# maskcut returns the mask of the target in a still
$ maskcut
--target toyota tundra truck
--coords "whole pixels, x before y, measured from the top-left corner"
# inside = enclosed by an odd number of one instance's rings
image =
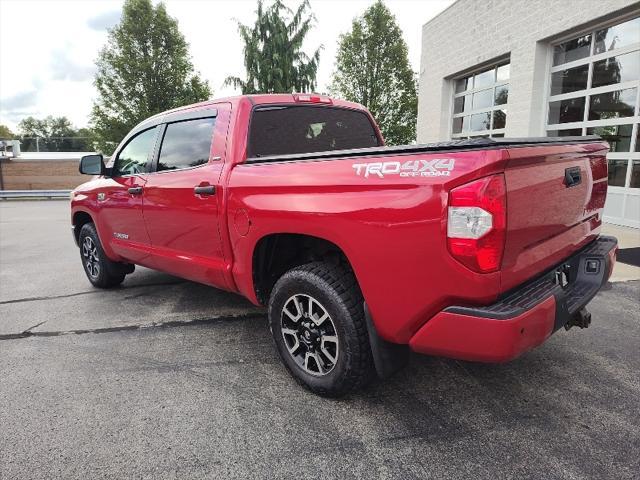
[[[71,224],[85,273],[94,287],[116,287],[139,265],[243,295],[256,305],[266,306],[271,333],[281,359],[294,378],[319,395],[338,396],[360,387],[376,375],[385,378],[406,364],[410,351],[470,361],[506,362],[541,344],[560,328],[587,327],[591,319],[585,307],[611,276],[617,249],[617,239],[600,235],[607,185],[607,144],[596,137],[526,138],[484,138],[420,145],[386,146],[371,113],[358,104],[311,94],[244,95],[196,104],[158,114],[140,123],[124,138],[106,164],[101,154],[82,157],[79,171],[95,177],[72,191]]]

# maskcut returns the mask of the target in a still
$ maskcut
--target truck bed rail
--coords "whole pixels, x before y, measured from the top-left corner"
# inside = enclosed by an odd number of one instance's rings
[[[304,160],[318,160],[366,156],[376,156],[445,151],[458,151],[492,149],[507,147],[511,148],[531,146],[585,143],[590,143],[602,141],[601,137],[594,135],[584,136],[546,137],[504,138],[482,138],[459,140],[425,144],[375,147],[341,150],[333,150],[308,153],[261,156],[248,158],[247,163],[282,162]]]

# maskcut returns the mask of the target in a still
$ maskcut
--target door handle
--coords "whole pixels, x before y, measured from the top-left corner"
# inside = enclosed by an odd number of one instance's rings
[[[139,186],[137,187],[128,188],[128,193],[132,194],[133,195],[138,195],[142,193],[143,189],[144,188]]]
[[[207,185],[205,186],[198,186],[194,188],[194,194],[197,195],[212,195],[216,193],[216,187],[211,185]]]

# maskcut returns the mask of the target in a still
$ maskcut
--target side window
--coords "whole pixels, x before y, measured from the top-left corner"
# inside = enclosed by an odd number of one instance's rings
[[[157,171],[173,170],[199,166],[207,163],[209,159],[213,131],[216,118],[204,118],[200,119],[178,122],[168,124],[164,136],[158,161]]]
[[[115,161],[113,169],[114,176],[121,176],[148,172],[147,166],[150,153],[155,143],[156,133],[158,127],[154,127],[139,134],[131,139],[118,155]]]

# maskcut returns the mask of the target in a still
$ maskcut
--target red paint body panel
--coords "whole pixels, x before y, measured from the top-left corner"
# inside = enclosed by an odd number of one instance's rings
[[[592,210],[588,207],[592,197],[594,181],[603,186],[606,196],[607,169],[600,169],[595,179],[590,165],[593,158],[605,158],[608,148],[605,142],[579,145],[541,146],[530,148],[515,148],[509,150],[509,160],[505,173],[508,192],[507,201],[508,230],[502,267],[502,290],[508,290],[526,281],[533,273],[542,271],[556,264],[595,238],[600,233],[601,219],[601,209]],[[569,188],[563,183],[565,168],[579,167],[583,181],[579,185]]]
[[[463,183],[478,174],[487,175],[502,168],[504,160],[502,152],[491,151],[454,153],[446,155],[456,159],[456,172],[444,182],[441,177],[408,178],[355,176],[353,164],[361,163],[363,159],[343,159],[309,162],[245,164],[236,166],[229,181],[229,213],[244,209],[249,213],[252,225],[248,235],[242,238],[232,227],[230,234],[234,252],[252,252],[258,241],[266,235],[281,233],[299,233],[326,239],[341,248],[352,265],[380,335],[391,342],[406,343],[423,322],[447,305],[459,303],[481,303],[494,301],[499,291],[500,273],[482,275],[471,272],[448,255],[446,241],[446,205],[449,186]],[[255,302],[252,272],[252,255],[235,255],[233,274],[240,292]],[[442,157],[441,153],[415,155],[416,159],[430,159]],[[407,161],[406,156],[398,157],[388,156],[383,161]],[[372,156],[367,162],[381,161]]]
[[[100,178],[92,182],[92,191],[80,190],[86,196],[83,202],[93,217],[106,253],[116,259],[124,259],[143,265],[148,265],[149,258],[147,253],[150,246],[150,241],[144,220],[142,208],[142,197],[129,194],[128,188],[142,186],[146,184],[147,175],[137,175],[129,177],[109,178]],[[127,232],[128,239],[116,239],[113,234]],[[98,200],[99,193],[105,196],[105,201]]]
[[[77,188],[72,203],[72,216],[82,211],[92,216],[107,254],[112,260],[136,263],[241,294],[257,304],[252,267],[254,248],[265,236],[283,233],[305,234],[332,242],[344,252],[356,275],[378,333],[384,340],[411,345],[416,351],[499,361],[539,344],[548,336],[552,303],[546,302],[535,311],[497,326],[493,324],[442,312],[448,305],[477,306],[492,304],[502,293],[530,279],[564,259],[598,235],[606,183],[606,164],[601,165],[608,146],[603,143],[568,145],[371,155],[321,160],[246,163],[247,134],[254,105],[294,103],[292,94],[243,96],[194,105],[184,111],[214,106],[219,111],[208,165],[179,172],[155,173],[124,179],[98,178]],[[507,233],[502,269],[490,274],[473,273],[450,255],[447,248],[447,205],[449,190],[473,180],[498,173],[505,174],[507,194]],[[455,166],[449,176],[417,177],[357,175],[354,165],[381,162],[431,161],[435,159],[454,160]],[[565,168],[579,166],[584,179],[581,185],[567,189],[561,182]],[[192,188],[205,182],[216,187],[216,196],[204,198],[193,195]],[[146,188],[141,198],[127,194],[126,185],[139,182]],[[473,332],[462,345],[456,338],[463,323]],[[361,105],[334,100],[332,105],[366,111]],[[120,227],[130,235],[127,241],[113,237]],[[494,338],[494,353],[484,351],[488,339]],[[100,192],[108,193],[108,202],[97,201]],[[527,334],[516,333],[523,327]]]
[[[550,297],[539,305],[517,317],[506,320],[498,320],[441,312],[424,325],[410,341],[411,349],[420,353],[472,361],[493,362],[506,362],[543,343],[552,333],[555,317],[555,299]]]
[[[170,170],[148,174],[144,192],[144,217],[152,248],[152,267],[191,280],[207,284],[224,289],[231,288],[225,277],[225,262],[220,232],[221,200],[225,187],[219,182],[226,158],[226,138],[230,114],[230,103],[215,104],[218,111],[210,154],[211,161],[204,167],[174,171]],[[195,186],[215,186],[217,195],[194,195]]]

